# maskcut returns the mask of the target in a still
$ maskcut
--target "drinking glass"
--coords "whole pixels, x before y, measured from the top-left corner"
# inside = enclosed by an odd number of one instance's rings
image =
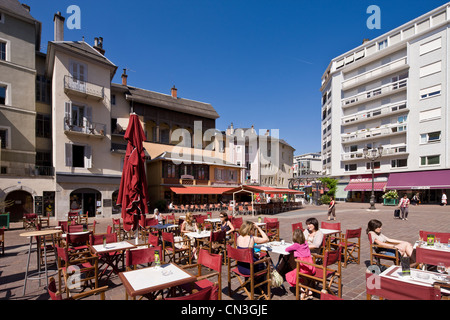
[[[440,248],[441,244],[440,246],[440,238],[436,238],[435,241],[435,246],[436,248]]]
[[[438,263],[437,267],[437,271],[442,274],[444,273],[446,269],[444,263]]]

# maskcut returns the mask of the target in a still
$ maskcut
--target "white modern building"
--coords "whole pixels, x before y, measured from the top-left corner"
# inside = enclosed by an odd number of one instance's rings
[[[316,175],[321,174],[322,170],[321,153],[319,152],[312,153],[308,153],[296,156],[294,156],[293,177],[305,176],[310,175]]]
[[[363,44],[333,59],[323,74],[321,83],[322,101],[322,169],[324,174],[339,179],[350,193],[348,197],[356,201],[368,201],[371,189],[371,162],[364,157],[363,149],[383,147],[382,156],[374,162],[377,201],[386,189],[402,190],[409,194],[419,192],[424,202],[436,202],[445,189],[450,189],[450,148],[449,88],[450,10],[450,2],[372,40],[365,40]],[[427,181],[431,171],[443,181]],[[442,171],[436,175],[437,170]]]

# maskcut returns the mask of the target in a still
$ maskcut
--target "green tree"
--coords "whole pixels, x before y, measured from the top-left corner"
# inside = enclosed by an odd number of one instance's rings
[[[336,194],[338,180],[336,179],[326,177],[324,178],[323,178],[318,179],[322,182],[323,186],[329,189],[326,193],[329,196],[333,196],[334,199],[335,197],[335,192]]]

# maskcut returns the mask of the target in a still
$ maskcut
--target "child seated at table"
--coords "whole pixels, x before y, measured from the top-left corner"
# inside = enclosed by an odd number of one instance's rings
[[[286,252],[291,252],[289,258],[289,262],[280,267],[285,272],[290,269],[292,269],[285,274],[286,281],[292,286],[296,286],[297,271],[296,267],[296,263],[295,259],[301,260],[309,263],[313,263],[311,253],[308,244],[305,239],[304,235],[301,229],[295,229],[292,236],[293,245],[286,248]],[[307,264],[300,263],[300,273],[311,275],[315,274],[316,271],[314,266]],[[301,299],[303,300],[313,295],[310,290],[307,294],[302,287]],[[303,283],[301,278],[299,281]]]

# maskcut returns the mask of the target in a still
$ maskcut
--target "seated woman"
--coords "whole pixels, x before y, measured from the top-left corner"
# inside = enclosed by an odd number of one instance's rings
[[[321,248],[324,236],[321,230],[319,230],[319,224],[317,219],[315,218],[308,218],[306,221],[306,226],[307,226],[304,231],[304,236],[309,248],[312,253],[317,253],[321,254],[320,249]]]
[[[231,239],[230,233],[231,235],[235,230],[234,226],[233,225],[229,220],[228,216],[225,212],[221,212],[220,215],[221,224],[220,225],[220,230],[221,230],[225,231],[227,236],[226,237],[227,241]]]
[[[293,233],[293,237],[292,238],[293,244],[285,249],[287,252],[291,252],[290,259],[293,255],[294,261],[294,268],[288,272],[287,272],[285,277],[287,282],[292,286],[295,287],[296,285],[297,272],[295,259],[301,260],[309,263],[313,263],[313,261],[309,247],[305,240],[304,234],[300,229],[296,229]],[[315,274],[315,267],[311,265],[301,263],[299,272],[304,274],[313,275]],[[301,300],[304,300],[312,297],[312,293],[309,289],[307,294],[302,287]]]
[[[261,244],[269,242],[269,239],[265,232],[258,226],[254,223],[249,221],[244,221],[239,230],[239,235],[236,241],[236,245],[238,249],[252,248],[253,250],[255,244]],[[237,266],[240,273],[248,275],[250,273],[250,265],[247,263],[238,262]],[[255,266],[254,271],[259,271],[264,268],[264,264],[259,264]],[[254,262],[259,261],[259,255],[254,252]],[[255,231],[258,231],[261,235],[261,237],[257,236],[254,236]]]
[[[187,233],[194,232],[198,232],[199,229],[195,220],[193,217],[191,212],[187,212],[189,213],[186,213],[186,217],[181,226],[180,231],[182,236],[183,236]],[[197,251],[196,242],[195,238],[191,238],[191,245],[194,258],[197,259]]]
[[[413,247],[410,243],[403,241],[390,238],[386,237],[385,235],[381,233],[382,224],[380,220],[373,219],[369,221],[368,226],[366,230],[366,233],[371,235],[372,242],[386,250],[385,251],[387,255],[395,255],[395,250],[398,249],[402,257],[411,257],[413,253]]]

